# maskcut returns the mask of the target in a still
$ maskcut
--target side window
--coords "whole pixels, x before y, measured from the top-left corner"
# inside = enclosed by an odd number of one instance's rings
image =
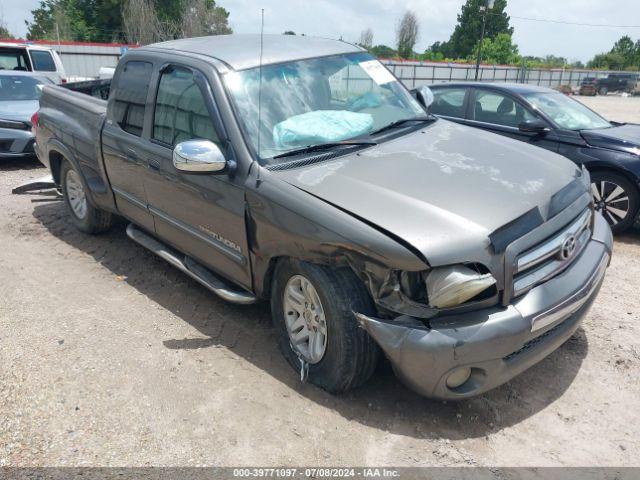
[[[494,124],[512,127],[517,127],[521,122],[534,119],[535,117],[521,105],[509,97],[501,94],[488,91],[476,90],[474,112],[474,120]]]
[[[145,113],[145,107],[148,90],[152,72],[152,64],[148,62],[136,61],[129,61],[125,65],[119,76],[117,83],[113,88],[114,102],[114,119],[123,130],[134,135],[141,136],[142,132]]]
[[[153,138],[168,145],[174,146],[178,143],[192,139],[205,139],[220,143],[206,105],[205,99],[199,87],[195,82],[193,72],[188,69],[180,67],[172,67],[163,73],[160,79],[156,99],[153,126]]]
[[[8,70],[25,71],[29,70],[29,63],[26,57],[26,51],[23,49],[7,49],[0,47],[0,69]]]
[[[50,52],[46,51],[31,50],[30,53],[34,70],[39,71],[56,72],[56,67],[54,61]]]
[[[441,115],[459,118],[464,118],[465,114],[464,109],[464,102],[467,89],[463,88],[444,88],[442,89],[433,89],[434,101],[430,110],[434,115]]]

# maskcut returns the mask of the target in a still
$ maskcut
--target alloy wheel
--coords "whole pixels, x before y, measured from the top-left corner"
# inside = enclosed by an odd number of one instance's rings
[[[286,325],[290,343],[295,352],[310,364],[315,364],[321,361],[325,353],[327,344],[327,324],[324,310],[317,292],[315,288],[307,278],[301,275],[294,275],[289,280],[284,290],[283,307]]]
[[[84,187],[80,178],[76,171],[71,169],[66,172],[66,182],[65,192],[70,206],[74,214],[80,219],[84,219],[87,213],[87,201]]]
[[[631,207],[628,192],[622,187],[613,182],[605,180],[602,180],[591,184],[591,189],[595,207],[605,218],[611,227],[613,227],[626,218]]]

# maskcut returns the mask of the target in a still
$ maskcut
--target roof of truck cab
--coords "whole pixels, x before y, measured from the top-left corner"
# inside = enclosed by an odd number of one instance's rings
[[[260,42],[261,36],[257,34],[233,34],[181,39],[152,44],[138,50],[151,49],[163,49],[208,56],[215,58],[225,63],[235,70],[242,70],[259,66],[260,62]],[[317,57],[364,51],[359,47],[343,41],[316,37],[276,34],[265,34],[263,38],[263,50],[262,61],[263,65],[300,60]]]
[[[440,83],[427,86],[431,87],[439,88],[450,87],[463,87],[467,88],[471,87],[484,88],[493,88],[518,94],[535,93],[558,93],[558,91],[550,88],[531,84],[521,83],[497,82],[453,82],[449,83]]]

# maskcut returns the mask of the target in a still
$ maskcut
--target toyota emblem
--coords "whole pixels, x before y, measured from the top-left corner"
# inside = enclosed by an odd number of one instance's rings
[[[560,258],[563,260],[567,260],[572,256],[575,251],[576,247],[576,239],[574,235],[569,235],[564,241],[561,247],[560,254]]]

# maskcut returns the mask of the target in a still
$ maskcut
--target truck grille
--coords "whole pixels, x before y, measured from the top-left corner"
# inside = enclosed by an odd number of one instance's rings
[[[535,286],[546,281],[564,270],[577,258],[588,242],[591,236],[592,211],[589,207],[568,225],[545,240],[519,255],[516,259],[513,281],[513,296],[519,296]]]

